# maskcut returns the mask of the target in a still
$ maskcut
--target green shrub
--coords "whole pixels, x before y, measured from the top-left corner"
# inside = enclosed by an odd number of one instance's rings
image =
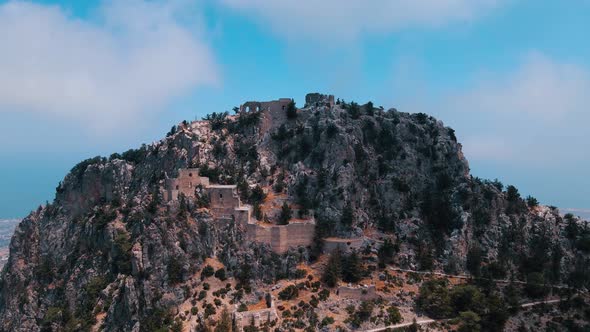
[[[214,275],[215,271],[213,267],[209,265],[208,265],[204,267],[201,274],[201,279],[204,279]]]
[[[298,288],[294,285],[290,285],[280,291],[278,295],[280,300],[290,300],[296,298],[298,295]]]
[[[225,281],[227,279],[226,274],[226,272],[224,268],[221,268],[216,271],[215,272],[215,277],[220,280],[223,281]]]
[[[392,305],[387,310],[387,319],[386,324],[391,325],[395,324],[400,323],[403,319],[400,312],[398,308]]]
[[[460,312],[459,319],[459,325],[458,332],[479,332],[481,329],[480,323],[481,319],[479,315],[471,311]]]
[[[324,327],[333,324],[335,321],[333,317],[328,316],[323,318],[320,324],[321,327]]]

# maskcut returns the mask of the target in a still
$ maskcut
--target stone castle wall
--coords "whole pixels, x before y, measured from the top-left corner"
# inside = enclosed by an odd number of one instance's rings
[[[200,185],[204,186],[210,201],[209,209],[216,221],[223,222],[234,220],[245,230],[247,241],[253,241],[268,244],[274,252],[281,253],[286,252],[290,247],[309,246],[313,243],[315,231],[315,221],[293,222],[287,225],[263,225],[252,222],[250,206],[242,205],[235,185],[210,185],[208,178],[198,177],[198,169],[180,169],[178,179],[166,179],[164,191],[165,199],[169,201],[178,199],[178,194],[182,192],[188,197],[195,197],[195,186]],[[291,100],[284,100],[285,103]]]
[[[286,111],[288,106],[292,99],[288,98],[281,98],[278,100],[264,102],[252,101],[246,102],[240,106],[240,111],[246,112],[251,111],[262,111],[267,110],[269,111],[284,110]]]
[[[356,287],[340,286],[337,290],[337,295],[343,298],[359,300],[365,301],[374,299],[378,297],[375,286],[371,285],[372,286],[360,287]]]
[[[349,252],[353,250],[359,251],[363,246],[364,242],[364,238],[360,237],[361,238],[328,238],[324,239],[324,244],[323,251],[326,253],[330,253],[335,251],[339,249],[342,252]]]
[[[283,253],[292,247],[304,246],[305,247],[310,246],[313,242],[315,231],[315,222],[311,221],[303,222],[291,223],[287,225],[268,225],[248,224],[246,231],[248,240],[268,244],[272,250],[278,253]]]
[[[234,313],[234,322],[236,327],[236,331],[243,331],[244,327],[252,325],[256,327],[259,327],[267,322],[270,323],[278,319],[278,316],[275,308],[274,301],[271,302],[271,307],[269,308],[257,310],[240,312],[236,311]]]

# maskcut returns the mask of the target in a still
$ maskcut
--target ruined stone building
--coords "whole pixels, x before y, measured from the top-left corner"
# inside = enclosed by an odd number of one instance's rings
[[[339,250],[344,253],[355,251],[359,251],[363,246],[365,240],[363,237],[353,238],[344,238],[330,237],[324,239],[324,246],[323,251],[326,253],[331,253],[337,250]]]
[[[245,311],[241,312],[237,311],[237,303],[236,306],[236,310],[234,310],[234,322],[236,327],[236,331],[243,331],[245,326],[252,326],[259,327],[266,323],[270,323],[279,319],[277,313],[275,306],[274,299],[271,303],[270,308],[258,309],[260,310]]]
[[[235,220],[245,232],[247,241],[252,241],[269,245],[274,252],[282,253],[292,247],[307,246],[312,244],[314,236],[315,222],[312,218],[292,222],[286,225],[280,225],[260,224],[251,218],[251,206],[242,204],[239,195],[236,185],[227,185],[209,184],[209,178],[199,176],[198,169],[180,169],[178,178],[165,180],[164,197],[167,201],[177,200],[180,192],[189,198],[196,198],[195,188],[200,184],[210,201],[209,209],[213,217],[219,221],[226,221]]]
[[[309,107],[313,106],[317,107],[324,106],[332,108],[335,104],[333,95],[328,95],[317,93],[310,93],[306,95],[305,100],[305,107]]]
[[[195,168],[188,168],[186,169],[179,169],[177,178],[170,178],[165,180],[164,200],[168,201],[177,200],[180,192],[185,196],[193,198],[195,197],[195,188],[200,185],[205,187],[209,185],[209,178],[199,176],[199,170]]]
[[[343,298],[349,299],[360,300],[364,301],[376,299],[378,296],[376,292],[376,288],[375,285],[368,285],[354,286],[348,285],[350,286],[341,286],[336,290],[337,295]]]
[[[261,111],[273,111],[282,110],[286,111],[288,106],[292,102],[292,98],[280,98],[279,100],[267,101],[262,102],[256,101],[250,101],[246,102],[240,106],[240,112]]]
[[[251,219],[251,206],[242,204],[238,193],[236,185],[210,185],[205,188],[210,201],[210,210],[213,216],[217,219],[233,219],[241,225],[246,225],[250,223]]]

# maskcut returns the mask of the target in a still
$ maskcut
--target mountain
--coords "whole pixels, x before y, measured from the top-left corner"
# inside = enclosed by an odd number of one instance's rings
[[[10,244],[10,257],[3,270],[0,297],[0,326],[7,331],[139,331],[180,330],[215,331],[271,329],[298,330],[372,328],[414,318],[418,313],[443,318],[470,312],[460,320],[491,330],[537,323],[528,317],[508,314],[521,301],[547,296],[550,286],[579,293],[589,286],[590,231],[575,216],[562,217],[557,209],[537,205],[532,199],[523,200],[515,187],[473,177],[453,130],[427,114],[412,114],[341,101],[321,94],[309,94],[302,109],[287,98],[269,102],[246,102],[234,114],[212,113],[201,121],[179,123],[160,141],[121,153],[86,160],[73,167],[57,188],[54,202],[32,212],[19,224]],[[444,271],[450,281],[434,282],[420,273],[404,271]],[[578,294],[574,310],[585,310],[589,299]],[[433,304],[432,292],[451,302]],[[475,278],[476,285],[463,285],[466,276]],[[548,325],[546,317],[538,314],[538,321]],[[461,302],[463,292],[470,304]]]

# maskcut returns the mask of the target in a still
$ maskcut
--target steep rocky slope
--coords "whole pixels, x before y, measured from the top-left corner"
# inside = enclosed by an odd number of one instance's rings
[[[213,114],[203,121],[179,124],[161,141],[106,158],[98,157],[77,164],[57,187],[55,200],[47,206],[39,207],[20,223],[11,242],[9,259],[3,271],[0,298],[0,323],[4,330],[40,331],[90,329],[148,331],[172,325],[179,306],[193,294],[192,282],[207,258],[214,257],[223,263],[229,275],[240,281],[259,280],[270,285],[281,279],[293,277],[298,263],[317,259],[321,251],[321,238],[332,236],[352,237],[367,233],[379,240],[390,237],[397,246],[388,261],[405,268],[508,275],[524,280],[530,273],[539,272],[554,283],[569,282],[584,288],[588,282],[588,231],[573,217],[561,218],[556,209],[527,204],[513,187],[472,177],[453,130],[426,114],[411,114],[348,103],[340,103],[333,108],[322,106],[307,107],[290,114],[280,109],[245,112],[232,116]],[[174,177],[179,168],[196,167],[214,183],[237,184],[243,199],[249,201],[249,189],[256,185],[285,192],[293,203],[315,213],[317,244],[309,248],[293,249],[281,256],[256,243],[244,243],[242,231],[236,224],[215,224],[207,209],[190,200],[163,202],[160,187],[167,176]]]

